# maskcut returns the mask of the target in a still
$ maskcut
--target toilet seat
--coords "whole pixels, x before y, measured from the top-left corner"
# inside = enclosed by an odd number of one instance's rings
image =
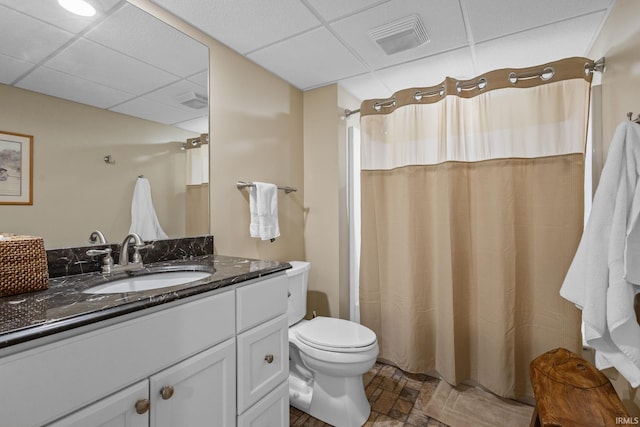
[[[297,338],[305,344],[316,349],[333,352],[362,352],[370,350],[372,347],[377,346],[376,334],[368,328],[357,323],[341,319],[325,317],[317,317],[296,328],[295,333]]]

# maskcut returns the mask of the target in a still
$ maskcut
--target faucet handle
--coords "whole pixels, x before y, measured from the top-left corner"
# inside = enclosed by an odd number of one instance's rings
[[[101,249],[91,249],[87,250],[86,254],[91,257],[99,255],[105,255],[102,261],[103,266],[102,267],[102,271],[107,274],[110,273],[114,263],[111,255],[112,249],[109,247]]]
[[[112,251],[112,249],[108,247],[107,248],[99,249],[90,249],[86,251],[86,255],[90,256],[105,255],[110,255]]]
[[[141,245],[134,245],[134,249],[133,260],[132,258],[133,263],[142,263],[142,257],[139,251],[142,250],[149,249],[147,248],[151,248],[154,246],[151,244],[143,244]]]

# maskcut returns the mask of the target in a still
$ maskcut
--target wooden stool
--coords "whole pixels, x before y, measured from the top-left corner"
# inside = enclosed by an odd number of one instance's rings
[[[531,422],[530,427],[584,427],[619,426],[624,424],[623,419],[629,416],[608,378],[591,364],[579,356],[563,348],[559,348],[543,354],[532,361],[530,365],[530,376],[536,402],[536,406]]]

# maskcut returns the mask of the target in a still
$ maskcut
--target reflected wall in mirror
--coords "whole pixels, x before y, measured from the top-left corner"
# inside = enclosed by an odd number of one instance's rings
[[[0,206],[0,231],[44,237],[46,248],[85,245],[92,230],[100,228],[110,242],[118,243],[129,232],[133,190],[138,176],[142,175],[150,181],[153,202],[160,224],[170,238],[208,234],[208,156],[205,145],[186,144],[187,140],[204,140],[200,135],[208,133],[208,48],[124,0],[88,0],[98,10],[94,17],[76,16],[63,9],[53,0],[0,0],[0,130],[34,135],[33,206]],[[113,162],[104,161],[108,154]]]

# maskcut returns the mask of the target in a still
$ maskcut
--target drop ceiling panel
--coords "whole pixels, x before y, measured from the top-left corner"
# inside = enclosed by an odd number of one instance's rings
[[[368,71],[366,67],[348,50],[332,36],[330,32],[324,28],[317,29],[260,50],[248,55],[250,59],[283,78],[299,88],[304,89],[318,86]],[[291,56],[294,51],[296,56]]]
[[[144,96],[146,98],[192,113],[199,115],[207,112],[207,108],[195,109],[182,105],[179,100],[180,96],[194,92],[205,97],[208,97],[206,88],[186,80],[182,80],[178,82],[149,93]]]
[[[516,2],[507,0],[491,1],[463,0],[468,13],[470,24],[475,42],[480,42],[541,26],[597,11],[605,10],[610,4],[612,0],[565,0],[561,1],[553,0],[520,1]]]
[[[67,42],[73,38],[72,34],[0,5],[0,26],[3,34],[0,38],[0,53],[14,58],[36,63],[57,50]]]
[[[168,84],[176,80],[175,76],[152,66],[93,42],[84,39],[78,41],[66,49],[54,58],[46,63],[46,66],[69,74],[73,74],[85,79],[116,89],[135,94],[143,94],[164,85]],[[84,58],[94,58],[89,62]]]
[[[342,80],[338,84],[348,92],[361,100],[379,98],[385,98],[391,96],[393,92],[390,88],[387,87],[371,73],[368,73]]]
[[[209,123],[208,116],[203,116],[205,117],[200,117],[195,119],[189,120],[183,122],[175,123],[174,126],[190,131],[202,134],[203,133],[209,133]]]
[[[177,2],[173,0],[151,0],[154,2],[235,50],[242,53],[246,53],[318,26],[320,22],[300,0],[272,0],[266,1],[236,0],[219,0],[215,1],[187,0]]]
[[[171,27],[132,5],[126,5],[92,30],[86,34],[86,38],[111,48],[131,57],[182,77],[188,76],[208,68],[208,51],[207,47]]]
[[[332,28],[339,36],[343,40],[356,51],[372,69],[379,69],[461,47],[467,45],[467,37],[461,10],[457,1],[441,0],[393,0],[358,14],[354,15],[331,24]],[[418,47],[391,55],[386,55],[382,49],[368,36],[368,32],[374,28],[414,14],[420,16],[426,28],[430,41]]]
[[[603,19],[605,12],[599,12],[577,18],[519,33],[476,45],[476,56],[478,68],[480,73],[502,68],[523,68],[574,56],[585,56],[592,40],[594,26],[599,26]]]
[[[353,14],[368,8],[390,1],[391,0],[351,0],[347,1],[341,0],[307,0],[308,4],[321,15],[324,20],[330,21]]]
[[[6,84],[10,84],[16,80],[20,76],[32,68],[34,64],[1,54],[0,55],[0,83]]]
[[[21,80],[16,86],[25,89],[101,108],[107,108],[115,104],[118,104],[131,98],[131,94],[113,89],[113,88],[100,85],[90,81],[47,68],[41,67],[28,75],[25,79]]]
[[[195,74],[186,79],[204,88],[208,88],[208,69],[196,74]]]
[[[5,5],[10,8],[36,18],[57,27],[74,33],[82,30],[102,17],[104,14],[121,0],[92,0],[91,3],[96,9],[96,15],[92,17],[86,17],[75,15],[62,8],[56,0],[0,0],[0,5]]]
[[[407,88],[435,86],[444,81],[445,77],[451,77],[461,79],[467,79],[475,77],[475,73],[470,51],[469,47],[460,49],[435,56],[426,58],[406,64],[381,70],[375,73],[382,83],[394,92]]]
[[[193,113],[169,106],[147,98],[137,98],[112,108],[109,110],[166,124],[172,124],[200,117],[204,113]],[[204,108],[205,114],[207,114],[207,109]]]
[[[203,133],[209,133],[209,119],[208,115],[203,117],[198,117],[197,119],[187,120],[183,122],[176,123],[173,125],[181,129],[188,130],[192,132]]]

